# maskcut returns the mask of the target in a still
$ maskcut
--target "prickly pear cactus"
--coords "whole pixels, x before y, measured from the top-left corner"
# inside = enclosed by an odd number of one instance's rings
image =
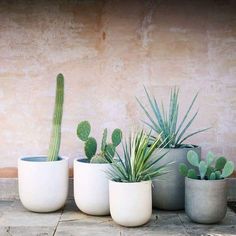
[[[234,169],[234,163],[231,161],[227,161],[225,157],[220,157],[216,159],[213,153],[209,151],[206,157],[206,161],[200,160],[197,153],[191,150],[187,154],[187,158],[188,162],[195,168],[188,169],[188,166],[182,162],[179,166],[179,173],[183,176],[194,179],[216,180],[223,179],[228,177],[233,173]],[[196,169],[197,170],[198,169],[199,174],[197,175]],[[215,166],[211,165],[215,162]]]
[[[109,163],[107,159],[101,154],[96,154],[98,155],[93,156],[90,162],[91,163]]]
[[[112,162],[114,155],[115,157],[116,147],[121,143],[122,137],[122,133],[120,129],[115,129],[112,134],[111,139],[112,139],[112,143],[107,143],[107,138],[108,134],[107,129],[104,129],[101,145],[101,151],[97,154],[96,155],[97,149],[97,142],[94,138],[89,136],[91,131],[91,126],[89,122],[87,121],[83,121],[78,124],[77,131],[77,135],[79,139],[85,142],[84,148],[86,157],[87,157],[91,164],[92,163],[105,163]]]
[[[64,77],[62,74],[58,74],[57,79],[56,95],[55,102],[54,112],[53,119],[53,125],[52,130],[50,143],[48,153],[48,161],[54,161],[58,160],[58,156],[60,147],[61,139],[61,125],[63,112],[64,92]]]

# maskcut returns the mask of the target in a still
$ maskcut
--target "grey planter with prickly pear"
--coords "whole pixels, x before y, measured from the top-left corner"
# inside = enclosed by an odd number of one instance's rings
[[[170,162],[174,162],[170,167],[169,173],[162,176],[153,181],[153,187],[152,191],[153,201],[153,207],[165,210],[179,210],[184,209],[184,202],[185,190],[184,177],[179,175],[178,167],[180,163],[187,163],[187,152],[190,150],[194,150],[201,156],[201,148],[196,146],[192,148],[164,148],[161,152],[168,152],[164,158],[159,162],[159,165],[165,164]]]
[[[187,177],[185,179],[185,211],[189,218],[193,221],[198,223],[209,224],[216,223],[220,221],[225,217],[227,209],[227,179],[215,180],[207,180],[191,179]]]

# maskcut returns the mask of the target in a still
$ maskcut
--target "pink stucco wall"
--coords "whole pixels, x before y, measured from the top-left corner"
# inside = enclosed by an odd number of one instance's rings
[[[83,146],[76,137],[76,126],[79,121],[86,119],[91,122],[93,135],[100,140],[103,128],[108,127],[110,132],[113,128],[120,127],[126,134],[134,127],[142,126],[140,120],[144,117],[135,99],[135,95],[144,100],[143,84],[159,99],[168,99],[171,87],[176,86],[180,87],[181,114],[185,111],[195,93],[201,91],[195,108],[200,108],[198,117],[190,130],[212,126],[211,130],[189,140],[202,146],[204,153],[210,149],[218,154],[223,154],[236,161],[236,2],[219,0],[189,1],[120,1],[44,1],[0,1],[0,167],[15,167],[18,156],[47,153],[53,108],[56,74],[62,72],[65,76],[65,97],[61,154],[66,155],[73,159],[83,153]]]

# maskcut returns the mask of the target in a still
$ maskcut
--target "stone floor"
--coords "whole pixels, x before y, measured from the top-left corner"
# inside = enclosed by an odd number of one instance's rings
[[[54,213],[46,214],[42,214],[30,212],[23,208],[19,201],[0,201],[0,236],[14,235],[25,236],[30,236],[37,235],[44,236],[49,235],[66,236],[73,235],[77,236],[92,235],[100,236],[113,235],[122,236],[157,235],[176,235],[174,236],[183,235],[218,235],[236,235],[236,214],[229,209],[226,217],[221,224],[213,225],[201,225],[192,223],[183,212],[170,212],[155,210],[149,223],[141,227],[133,228],[124,228],[114,223],[110,217],[94,217],[83,214],[78,210],[73,201],[69,201],[63,210]]]

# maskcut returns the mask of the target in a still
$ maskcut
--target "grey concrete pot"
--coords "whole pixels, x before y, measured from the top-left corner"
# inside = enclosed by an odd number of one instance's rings
[[[198,180],[187,178],[185,178],[185,209],[186,213],[191,220],[198,223],[209,224],[216,223],[220,221],[225,217],[227,209],[227,184],[226,179],[218,180]]]
[[[163,149],[162,152],[170,151],[166,155],[157,165],[163,165],[161,164],[172,162],[176,162],[170,166],[170,173],[164,175],[153,181],[153,194],[152,192],[153,200],[153,207],[165,210],[179,210],[184,209],[184,194],[185,189],[184,178],[179,173],[178,168],[180,163],[187,163],[187,153],[189,150],[193,150],[197,152],[201,156],[201,147],[196,147],[192,148],[177,148]],[[158,150],[152,155],[157,154]]]

